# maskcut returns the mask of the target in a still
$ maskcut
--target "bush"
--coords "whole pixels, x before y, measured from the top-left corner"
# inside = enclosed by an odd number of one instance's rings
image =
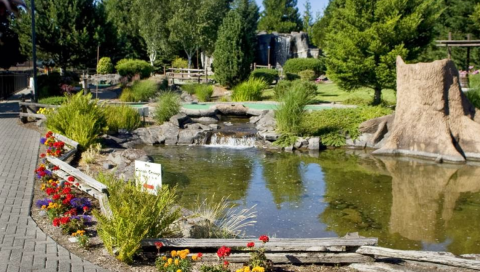
[[[188,68],[188,61],[182,58],[177,57],[172,63],[172,67],[175,68]]]
[[[67,97],[65,96],[51,96],[53,97],[49,97],[41,99],[39,101],[40,104],[56,105],[60,105],[66,101],[67,99]]]
[[[131,88],[124,88],[122,91],[121,96],[120,94],[119,100],[123,102],[136,102],[134,94]]]
[[[103,242],[106,249],[113,255],[115,250],[116,258],[121,261],[127,263],[132,263],[134,254],[141,248],[141,241],[146,238],[168,237],[173,235],[172,223],[181,217],[178,208],[173,208],[176,203],[175,189],[170,189],[166,186],[162,186],[162,188],[157,190],[157,195],[146,193],[140,185],[135,185],[132,181],[127,182],[115,179],[113,176],[106,176],[101,174],[96,178],[108,187],[109,194],[108,198],[112,216],[110,217],[100,214],[97,210],[93,211],[94,216],[98,219],[98,233]]]
[[[136,75],[138,74],[142,78],[148,78],[152,72],[153,71],[153,67],[147,62],[142,60],[130,59],[122,59],[116,64],[115,68],[120,75],[125,77],[132,78]]]
[[[167,121],[173,116],[179,113],[181,105],[180,102],[180,98],[178,94],[171,92],[164,92],[159,96],[159,100],[155,109],[155,120],[160,124]]]
[[[471,90],[465,93],[465,94],[468,99],[472,104],[475,108],[480,109],[480,89],[475,89],[477,90]]]
[[[288,77],[288,73],[295,74],[297,74],[301,72],[306,70],[310,70],[314,71],[315,75],[315,76],[319,76],[325,72],[325,64],[321,60],[312,58],[302,59],[297,58],[295,59],[288,59],[283,68]]]
[[[232,98],[233,101],[257,101],[261,100],[262,95],[262,91],[268,86],[264,80],[260,79],[251,78],[246,81],[236,86],[233,91]]]
[[[197,88],[200,84],[196,83],[192,83],[194,84],[187,84],[181,85],[180,89],[181,88],[184,91],[191,95],[195,94],[195,92]]]
[[[106,120],[104,115],[103,108],[97,105],[98,100],[91,100],[93,95],[89,94],[85,96],[81,93],[70,96],[66,102],[52,113],[48,114],[46,124],[48,129],[52,131],[63,135],[79,143],[80,149],[85,150],[91,145],[96,142],[98,137],[103,134],[106,126]]]
[[[278,79],[278,74],[277,70],[273,69],[267,69],[263,68],[261,69],[257,69],[252,72],[250,76],[251,78],[262,79],[268,84],[272,84],[272,82]]]
[[[97,73],[100,74],[109,74],[113,73],[114,69],[114,67],[109,57],[104,57],[100,59],[97,65]]]
[[[286,73],[286,74],[285,78],[290,81],[292,81],[297,80],[302,78],[299,75],[290,73]]]
[[[305,70],[298,73],[298,74],[302,80],[307,81],[314,81],[317,77],[315,76],[315,72],[312,70]]]
[[[305,106],[309,104],[313,99],[315,95],[309,88],[305,88],[302,84],[293,84],[291,90],[284,94],[281,100],[282,103],[276,111],[275,113],[275,117],[277,124],[277,130],[283,134],[294,135],[299,135],[302,131],[301,126],[301,122],[304,115],[304,111]]]
[[[210,101],[213,94],[213,86],[209,85],[199,85],[195,90],[195,94],[199,101],[204,102]]]
[[[135,101],[143,101],[148,102],[150,98],[154,97],[159,89],[159,87],[156,82],[149,80],[144,80],[140,81],[137,81],[133,84],[131,88],[132,88],[133,96],[135,97]]]
[[[324,145],[331,146],[342,146],[346,144],[345,139],[347,133],[352,139],[356,139],[360,134],[358,128],[361,123],[368,120],[390,114],[393,112],[391,109],[385,108],[379,106],[375,107],[367,106],[366,107],[333,109],[312,112],[305,115],[301,125],[303,133],[308,136],[320,136]]]
[[[123,129],[130,132],[140,127],[141,123],[141,119],[139,114],[137,110],[133,108],[126,105],[117,106],[111,105],[107,105],[105,108],[105,115],[107,123],[108,128],[110,132],[117,133],[119,129]]]
[[[312,82],[308,82],[300,80],[290,81],[282,80],[275,86],[274,91],[274,96],[275,100],[280,101],[281,101],[284,96],[291,90],[296,88],[296,86],[300,86],[298,88],[304,89],[303,91],[309,93],[309,96],[314,97],[316,94],[317,90],[317,86],[316,84]]]

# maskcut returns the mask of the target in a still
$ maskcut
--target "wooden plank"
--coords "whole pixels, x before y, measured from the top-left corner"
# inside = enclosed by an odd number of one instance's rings
[[[266,251],[345,251],[344,247],[359,247],[365,245],[377,245],[379,239],[375,238],[357,238],[353,239],[339,238],[317,238],[305,239],[283,238],[271,238],[269,242],[265,244]],[[177,248],[218,248],[222,246],[244,248],[248,242],[254,241],[258,246],[262,243],[256,239],[201,239],[173,238],[169,239],[165,238],[160,238],[158,239],[146,239],[142,241],[142,246],[154,246],[154,242],[162,242],[166,247]]]
[[[372,255],[378,255],[393,258],[435,263],[458,267],[480,270],[480,261],[464,259],[460,258],[453,257],[451,253],[441,252],[434,252],[412,251],[396,250],[387,248],[367,246],[361,246],[356,252],[361,254]]]
[[[445,46],[452,47],[479,47],[480,45],[480,43],[475,43],[469,44],[471,43],[465,44],[452,44],[449,43],[445,44],[436,44],[437,47],[447,47]]]
[[[466,43],[468,44],[473,43],[480,43],[480,40],[437,40],[434,42],[439,43],[446,43],[453,44]]]
[[[85,185],[87,185],[94,188],[100,192],[109,194],[108,193],[107,188],[108,187],[94,179],[75,168],[57,158],[47,156],[47,160],[57,166],[62,170],[70,175],[75,177],[81,180],[87,184]]]
[[[357,263],[349,265],[349,267],[355,269],[355,271],[364,272],[414,272],[414,271],[403,266],[384,263]]]
[[[266,253],[266,257],[274,263],[277,264],[339,264],[362,263],[372,262],[374,259],[368,256],[354,253]],[[233,253],[226,259],[232,263],[243,263],[248,262],[251,253]],[[210,262],[214,262],[218,261],[217,253],[204,253],[202,257],[202,261]]]
[[[54,133],[53,135],[56,139],[61,141],[70,146],[76,149],[77,149],[79,144],[75,141],[68,138],[60,134]]]
[[[47,108],[56,108],[60,107],[59,105],[55,105],[43,104],[27,102],[19,102],[19,105],[22,106],[32,107]]]
[[[45,115],[41,114],[29,113],[23,113],[21,112],[19,113],[20,117],[31,117],[39,119],[45,120],[47,119]]]

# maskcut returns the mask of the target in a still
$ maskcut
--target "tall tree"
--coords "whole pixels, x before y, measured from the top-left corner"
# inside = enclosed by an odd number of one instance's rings
[[[380,104],[382,88],[396,88],[396,57],[400,56],[407,60],[415,59],[433,39],[435,22],[441,12],[439,0],[346,0],[344,4],[337,7],[331,11],[331,20],[326,29],[327,33],[324,49],[328,55],[327,66],[329,75],[337,82],[342,89],[353,90],[363,87],[373,88],[375,92],[374,103]]]
[[[0,0],[0,68],[7,69],[15,65],[19,62],[25,61],[26,59],[25,55],[23,55],[20,49],[21,48],[18,33],[14,30],[17,28],[18,30],[19,18],[18,5],[25,6],[23,1],[13,0]]]
[[[303,28],[302,30],[307,33],[311,41],[312,33],[313,20],[312,9],[311,4],[309,0],[307,0],[304,5],[305,11],[304,10],[303,21]]]
[[[263,0],[264,11],[262,12],[260,20],[258,26],[258,30],[270,32],[289,33],[293,31],[300,31],[302,28],[302,22],[297,6],[297,0]]]
[[[259,16],[258,7],[253,0],[238,0],[233,3],[233,8],[224,19],[218,33],[218,38],[216,42],[214,54],[214,65],[216,79],[223,85],[230,87],[235,85],[248,77],[250,72],[250,67],[253,62],[255,54],[257,24]]]

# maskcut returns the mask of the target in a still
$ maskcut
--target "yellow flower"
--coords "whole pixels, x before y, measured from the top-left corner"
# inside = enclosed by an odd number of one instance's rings
[[[175,272],[183,272],[181,271],[183,270],[179,269]]]
[[[170,259],[169,257],[168,262],[169,265],[173,263],[173,259],[171,257]]]
[[[42,205],[41,209],[43,210],[46,209],[46,205]]]
[[[236,272],[244,272],[243,269],[237,269]]]
[[[250,272],[250,268],[248,265],[246,268],[245,266],[243,271],[246,272]]]
[[[183,251],[187,253],[185,254],[189,254],[190,253],[189,249],[186,249]]]
[[[175,262],[174,262],[177,267],[179,264],[179,259],[175,259]]]
[[[171,250],[171,255],[172,257],[176,257],[177,255],[177,253],[174,249],[172,252]]]
[[[167,264],[166,262],[164,265],[165,268],[169,266],[168,262]]]
[[[166,261],[167,259],[166,255],[165,257],[164,255],[162,258],[163,261]]]
[[[45,190],[46,186],[43,182],[41,185],[41,189],[42,191]]]
[[[180,253],[180,258],[182,259],[186,259],[186,258],[188,254],[189,253],[187,253],[183,251]]]
[[[193,255],[192,258],[193,261],[197,261],[198,257],[197,255]]]
[[[252,271],[253,272],[264,272],[265,270],[263,267],[257,266],[253,268]]]

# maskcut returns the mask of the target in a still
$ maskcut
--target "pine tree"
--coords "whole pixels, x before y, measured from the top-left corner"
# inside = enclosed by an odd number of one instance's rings
[[[17,30],[19,29],[19,23],[18,16],[24,14],[20,14],[16,6],[16,2],[9,1],[5,2],[0,0],[0,68],[7,69],[17,64],[26,60],[26,56],[21,52],[21,47]],[[5,4],[8,3],[9,10]],[[13,12],[15,12],[15,16]]]
[[[312,35],[313,17],[312,13],[312,9],[311,4],[309,0],[307,0],[305,3],[304,8],[305,6],[305,11],[303,17],[303,28],[302,30],[307,33],[310,39],[311,39]]]
[[[396,88],[396,57],[400,56],[407,60],[415,59],[431,41],[434,33],[433,28],[441,11],[438,0],[380,0],[376,1],[364,0],[346,0],[344,4],[331,10],[331,19],[325,31],[327,31],[324,49],[328,55],[327,66],[329,74],[343,90],[353,90],[363,87],[373,88],[375,92],[373,104],[380,104],[382,88]]]
[[[215,45],[214,60],[215,77],[223,86],[232,87],[248,77],[250,72],[250,67],[253,62],[255,54],[255,44],[256,36],[255,32],[257,27],[258,15],[258,8],[253,0],[237,0],[233,5],[233,9],[229,11],[219,29],[218,38]]]
[[[258,30],[262,31],[273,32],[285,33],[289,33],[293,31],[300,31],[302,28],[302,23],[297,6],[297,0],[263,0],[264,10],[262,13],[261,18],[258,25]]]

